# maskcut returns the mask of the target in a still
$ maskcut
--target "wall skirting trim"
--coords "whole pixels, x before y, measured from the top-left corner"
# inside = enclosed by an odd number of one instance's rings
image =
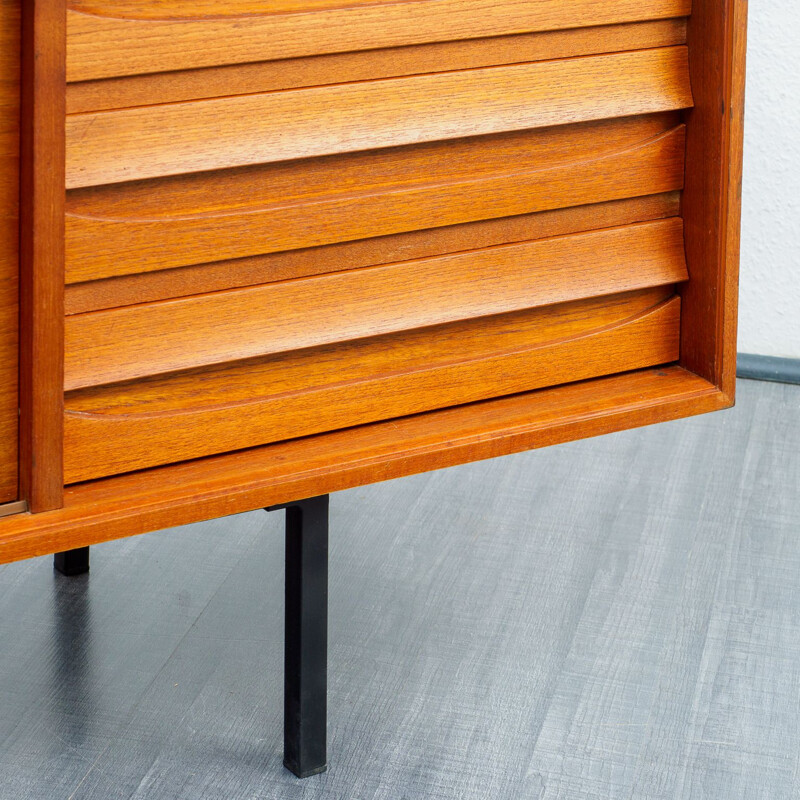
[[[774,357],[768,356],[739,353],[737,359],[737,376],[740,378],[796,384],[800,384],[800,359]]]

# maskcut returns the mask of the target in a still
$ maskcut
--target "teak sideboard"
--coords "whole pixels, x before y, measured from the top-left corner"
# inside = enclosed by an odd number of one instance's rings
[[[327,494],[348,487],[729,407],[734,401],[746,0],[0,0],[0,504],[0,563],[55,552],[61,572],[85,571],[90,544],[261,507],[287,507],[287,765],[302,775],[324,768],[324,687]]]

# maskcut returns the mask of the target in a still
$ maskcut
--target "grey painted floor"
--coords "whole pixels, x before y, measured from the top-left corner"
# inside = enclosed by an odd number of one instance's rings
[[[742,381],[738,408],[732,411],[340,493],[332,498],[329,773],[299,782],[281,767],[282,514],[254,513],[95,547],[90,578],[55,577],[49,558],[0,567],[0,798],[8,799],[225,798],[392,798],[592,799],[607,798],[798,798],[800,785],[800,387]]]

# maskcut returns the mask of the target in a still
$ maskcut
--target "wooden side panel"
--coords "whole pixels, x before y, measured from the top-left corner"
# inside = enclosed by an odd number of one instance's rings
[[[697,105],[687,116],[686,183],[683,201],[683,213],[686,223],[686,251],[691,280],[683,289],[684,309],[682,332],[683,343],[682,364],[718,386],[732,399],[735,392],[739,249],[740,230],[747,0],[696,0],[689,26],[690,66]]]
[[[64,0],[27,0],[23,5],[23,56],[21,198],[21,277],[20,462],[21,494],[34,512],[60,507],[63,494],[63,378],[65,158],[64,150],[66,13]]]
[[[73,115],[67,118],[67,188],[73,188],[341,153],[682,109],[692,105],[686,47],[673,47],[374,81]]]
[[[309,4],[304,13],[252,14],[243,17],[240,3],[229,3],[227,16],[224,2],[213,4],[217,12],[209,18],[191,2],[165,11],[164,4],[119,5],[115,2],[86,3],[71,1],[68,19],[69,43],[68,80],[75,81],[280,59],[446,41],[687,16],[692,0],[616,0],[612,3],[593,0],[539,0],[530,3],[517,0],[403,0],[390,3],[342,3],[339,8]]]
[[[0,503],[12,501],[18,497],[18,319],[19,237],[19,145],[20,49],[21,27],[19,0],[1,0],[0,5]]]
[[[70,389],[125,380],[208,364],[215,364],[495,314],[648,287],[674,284],[686,279],[681,220],[673,219],[436,257],[170,301],[67,317],[65,388]]]
[[[595,300],[486,322],[446,326],[441,329],[290,356],[285,360],[228,373],[196,373],[178,381],[108,390],[69,397],[66,418],[66,480],[70,482],[296,437],[498,396],[676,360],[679,352],[679,298],[651,305],[671,292],[663,290],[603,301]]]

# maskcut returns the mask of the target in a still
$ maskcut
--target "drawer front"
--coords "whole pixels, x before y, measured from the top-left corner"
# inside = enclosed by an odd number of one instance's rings
[[[680,299],[668,288],[583,301],[414,332],[292,352],[258,360],[68,393],[65,430],[66,480],[71,482],[313,434],[583,379],[675,361],[679,353]]]
[[[691,11],[691,0],[616,0],[612,3],[593,0],[450,0],[336,1],[284,3],[280,2],[261,3],[238,0],[166,0],[157,4],[143,0],[68,0],[68,32],[67,75],[70,82],[135,74],[161,72],[298,57],[515,34],[599,26],[636,21],[685,17]],[[266,5],[272,13],[262,13]]]
[[[673,110],[691,106],[688,75],[688,52],[684,46],[575,58],[335,85],[71,115],[67,119],[67,188],[72,188],[404,145]]]
[[[147,3],[136,0],[71,0],[68,21],[65,404],[65,479],[69,483],[678,360],[681,304],[674,287],[687,279],[680,205],[684,179],[685,109],[691,107],[684,0],[606,3],[433,1],[374,3],[283,0],[267,5],[246,0]]]
[[[674,284],[686,279],[681,220],[671,219],[514,244],[195,296],[69,316],[66,323],[65,385],[68,390],[193,368],[361,339],[458,321],[646,288]]]
[[[683,186],[684,130],[675,116],[664,114],[460,141],[356,154],[75,190],[67,198],[66,272],[69,283],[295,250],[409,232],[676,191]]]

